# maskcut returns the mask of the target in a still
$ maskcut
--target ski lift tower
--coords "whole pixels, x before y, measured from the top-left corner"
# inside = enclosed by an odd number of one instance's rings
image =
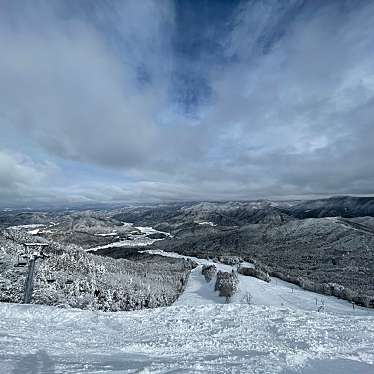
[[[32,298],[33,286],[33,281],[35,266],[37,260],[45,258],[47,256],[43,253],[43,249],[49,245],[46,243],[24,243],[25,249],[32,248],[36,248],[30,258],[27,277],[26,279],[24,295],[23,304],[27,304],[31,303]]]

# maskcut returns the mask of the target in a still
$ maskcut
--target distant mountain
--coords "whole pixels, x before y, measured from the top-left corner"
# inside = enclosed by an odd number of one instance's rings
[[[35,212],[11,211],[7,210],[0,213],[0,228],[5,227],[21,225],[34,224],[44,224],[49,223],[51,219],[50,215],[46,212]]]
[[[286,208],[292,204],[285,202],[279,203],[263,200],[259,201],[253,201],[239,202],[235,201],[229,202],[205,202],[185,204],[163,205],[157,207],[147,208],[131,208],[113,216],[113,218],[123,221],[146,225],[158,225],[164,223],[169,225],[185,223],[209,223],[222,226],[240,226],[248,224],[269,223],[283,223],[295,219],[281,209]]]
[[[281,208],[284,213],[300,219],[309,218],[336,217],[337,216],[348,218],[370,216],[374,217],[374,197],[361,197],[342,196],[338,197],[332,197],[332,198],[304,201],[292,206]]]

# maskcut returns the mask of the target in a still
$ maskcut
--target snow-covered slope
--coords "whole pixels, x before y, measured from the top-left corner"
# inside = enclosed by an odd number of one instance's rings
[[[269,283],[240,275],[240,289],[232,304],[224,304],[224,299],[217,296],[213,290],[213,282],[207,283],[201,275],[201,265],[192,272],[185,291],[173,306],[133,312],[104,313],[34,305],[0,304],[0,373],[196,373],[275,373],[286,374],[303,373],[374,374],[374,312],[360,307],[353,310],[349,303],[332,297],[318,295],[297,288],[287,283],[274,279]],[[249,290],[252,295],[252,305],[244,304],[242,298]],[[231,265],[217,264],[218,269],[231,271]],[[316,312],[323,298],[326,308],[324,312]],[[210,261],[195,259],[202,264]],[[163,254],[170,256],[180,256],[176,254]]]
[[[248,291],[252,297],[251,303],[257,305],[284,307],[292,309],[308,311],[317,311],[323,309],[324,312],[353,315],[367,315],[374,316],[374,310],[357,306],[353,309],[352,304],[345,300],[339,299],[333,296],[327,296],[304,290],[296,285],[272,277],[270,283],[265,282],[256,278],[238,274],[239,280],[239,290],[232,300],[233,303],[244,304]],[[200,264],[200,266],[194,269],[191,274],[184,293],[177,300],[176,305],[185,305],[208,304],[216,303],[220,304],[224,303],[224,299],[217,296],[214,290],[214,279],[208,284],[201,273],[201,265],[207,265],[214,264],[219,270],[231,272],[235,267],[189,256],[185,256],[174,253],[157,250],[149,250],[145,252],[172,257],[190,259]],[[244,263],[244,265],[251,266],[251,264]]]
[[[307,373],[372,374],[374,369],[374,317],[336,315],[327,313],[307,312],[274,307],[233,304],[217,305],[184,305],[134,312],[103,313],[33,305],[0,304],[0,373],[7,373],[221,373]]]

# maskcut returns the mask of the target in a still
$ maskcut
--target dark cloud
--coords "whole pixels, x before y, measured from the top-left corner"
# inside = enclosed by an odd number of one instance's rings
[[[100,2],[72,1],[2,2],[0,6],[0,123],[0,200],[2,204],[57,200],[68,202],[85,201],[114,201],[172,199],[224,199],[343,193],[370,193],[374,180],[374,104],[374,4],[370,2],[325,2],[321,1],[175,2],[145,0]]]

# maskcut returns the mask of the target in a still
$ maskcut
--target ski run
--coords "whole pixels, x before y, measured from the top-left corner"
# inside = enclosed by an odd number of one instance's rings
[[[315,374],[319,373],[356,374],[374,374],[374,314],[373,310],[353,306],[346,301],[306,291],[286,282],[272,278],[270,284],[252,277],[239,276],[239,290],[229,305],[214,292],[214,280],[207,283],[201,273],[201,266],[213,262],[189,257],[200,264],[191,273],[186,289],[173,306],[132,312],[105,313],[36,305],[0,304],[0,373],[199,373],[246,373]],[[219,270],[232,271],[232,266],[214,263]],[[152,251],[157,254],[180,257],[176,254]],[[247,296],[250,292],[251,298],[249,305]]]

